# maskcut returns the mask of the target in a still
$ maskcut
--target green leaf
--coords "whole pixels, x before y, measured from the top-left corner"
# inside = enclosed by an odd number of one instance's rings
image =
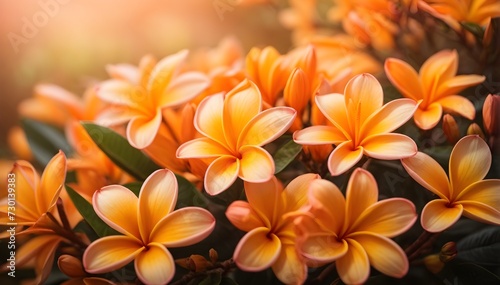
[[[453,264],[452,269],[457,276],[460,281],[462,281],[462,284],[471,284],[492,285],[496,285],[500,284],[500,277],[485,268],[473,263],[463,263],[459,264]]]
[[[143,183],[138,181],[134,181],[136,182],[132,182],[124,184],[123,186],[130,190],[138,197]]]
[[[275,174],[279,173],[280,172],[293,161],[296,157],[301,151],[302,150],[302,146],[294,142],[292,138],[289,141],[285,143],[274,153],[273,157],[275,165]]]
[[[70,155],[73,151],[66,139],[64,133],[59,129],[54,126],[30,119],[25,118],[21,122],[23,128],[27,138],[29,145],[36,160],[42,165],[46,165],[59,150],[62,150],[66,155]]]
[[[120,233],[110,227],[103,221],[99,217],[95,212],[92,205],[75,191],[70,186],[66,185],[67,192],[73,203],[79,212],[97,234],[100,237],[111,235],[116,235]]]
[[[200,207],[207,208],[208,204],[207,200],[199,190],[190,182],[185,178],[179,175],[175,174],[178,184],[178,198],[176,208],[177,209],[189,206],[195,206]]]
[[[483,28],[479,25],[475,23],[469,22],[460,22],[461,26],[473,34],[476,38],[481,39],[483,38],[484,32]]]
[[[457,256],[460,260],[464,260],[476,263],[475,264],[496,266],[500,265],[500,227],[489,227],[472,234],[464,238],[457,243]]]
[[[84,122],[82,124],[92,139],[98,146],[114,163],[125,171],[139,180],[144,180],[154,171],[161,168],[157,165],[141,151],[131,146],[125,138],[108,128],[90,123]]]
[[[221,272],[216,272],[210,274],[199,283],[199,285],[218,285],[220,284],[222,280],[222,276]]]

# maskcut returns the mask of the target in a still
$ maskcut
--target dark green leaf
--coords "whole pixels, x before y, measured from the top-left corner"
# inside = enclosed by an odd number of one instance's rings
[[[141,182],[135,181],[137,182],[132,182],[122,185],[125,187],[130,190],[137,196],[139,196],[140,191],[143,183]]]
[[[494,265],[492,266],[500,265],[500,227],[489,227],[478,232],[472,234],[464,238],[457,243],[457,247],[458,253],[457,257],[461,260],[465,260],[484,265]]]
[[[176,174],[176,178],[178,183],[178,198],[176,206],[177,209],[189,206],[194,206],[206,208],[208,204],[207,200],[199,190],[190,182],[185,178],[181,176]]]
[[[32,152],[36,160],[42,165],[46,165],[54,155],[58,153],[61,149],[66,155],[70,155],[72,153],[72,149],[67,141],[63,132],[54,126],[30,119],[22,119],[22,125]]]
[[[476,264],[470,263],[463,263],[459,264],[453,264],[453,270],[458,277],[462,284],[471,284],[492,285],[496,285],[500,284],[500,277],[491,272],[483,267]]]
[[[479,39],[482,39],[484,34],[484,32],[483,28],[479,25],[475,23],[469,22],[461,22],[462,27],[463,27],[470,32]]]
[[[289,141],[285,143],[274,153],[273,157],[275,165],[275,174],[280,172],[294,160],[297,155],[301,152],[302,148],[302,146],[294,142],[292,138]]]
[[[141,151],[131,146],[125,138],[108,128],[90,123],[83,122],[82,125],[93,140],[104,153],[117,165],[125,171],[139,180],[145,180],[151,173],[160,168],[148,157]]]
[[[110,227],[100,219],[95,212],[91,204],[81,196],[77,192],[67,185],[66,184],[66,189],[70,198],[77,209],[82,216],[88,223],[97,234],[98,236],[102,237],[110,235],[115,235],[119,233]]]
[[[222,280],[222,276],[221,272],[216,272],[211,274],[210,274],[199,283],[199,285],[218,285],[220,284]]]

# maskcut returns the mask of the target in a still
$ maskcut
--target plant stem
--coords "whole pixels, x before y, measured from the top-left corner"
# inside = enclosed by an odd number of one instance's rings
[[[214,273],[219,273],[223,274],[227,272],[236,267],[236,266],[233,259],[232,258],[219,263],[214,264],[214,268],[201,272],[196,272],[192,271],[189,273],[185,275],[180,279],[170,284],[173,285],[180,285],[187,284],[191,281],[197,278],[207,276]]]

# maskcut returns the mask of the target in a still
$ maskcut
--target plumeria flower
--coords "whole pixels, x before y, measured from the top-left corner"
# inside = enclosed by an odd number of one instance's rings
[[[450,156],[449,165],[449,179],[441,166],[427,154],[420,152],[416,155],[402,160],[402,164],[412,178],[424,187],[439,197],[429,202],[422,211],[421,220],[422,227],[429,232],[441,232],[453,225],[462,215],[477,221],[500,225],[500,179],[489,179],[483,180],[490,168],[492,159],[488,145],[478,135],[471,135],[463,138],[455,145]]]
[[[305,257],[320,264],[335,261],[338,273],[343,282],[347,284],[363,284],[369,276],[370,265],[385,275],[400,278],[407,273],[409,265],[406,255],[396,242],[390,239],[408,230],[414,223],[417,218],[415,207],[410,201],[402,198],[394,198],[378,201],[378,188],[374,177],[366,170],[358,168],[353,173],[349,180],[345,199],[339,189],[328,180],[318,179],[311,182],[308,195],[309,207],[303,216],[298,217],[296,221],[297,227],[303,238],[299,243],[300,250]]]
[[[215,219],[209,212],[204,209],[196,207],[187,207],[174,211],[178,196],[178,186],[175,176],[170,170],[162,169],[156,171],[149,176],[142,186],[138,197],[130,190],[120,185],[114,185],[103,187],[93,195],[93,207],[98,216],[112,228],[123,234],[104,237],[93,242],[86,250],[83,256],[83,263],[86,271],[93,274],[109,272],[122,267],[134,260],[136,274],[143,284],[165,284],[173,278],[175,270],[175,265],[172,255],[165,247],[178,247],[192,245],[207,237],[212,231],[215,225]]]
[[[416,108],[416,103],[409,99],[397,99],[383,105],[383,93],[382,88],[378,81],[371,74],[361,74],[351,79],[346,86],[344,95],[335,93],[316,96],[316,104],[332,125],[322,125],[312,126],[295,132],[293,136],[296,143],[306,145],[316,145],[333,144],[337,145],[330,155],[328,161],[328,167],[332,175],[339,175],[350,169],[365,155],[378,159],[398,159],[414,155],[417,151],[417,147],[414,141],[406,135],[391,133],[411,118]]]
[[[226,215],[231,223],[241,230],[248,232],[240,241],[235,250],[233,258],[238,267],[246,271],[255,272],[271,267],[280,281],[287,284],[302,284],[307,276],[307,267],[304,260],[297,251],[295,245],[296,235],[291,214],[300,209],[307,201],[307,192],[310,182],[320,177],[316,174],[304,174],[292,180],[284,191],[282,185],[275,177],[267,182],[261,183],[251,183],[245,182],[245,191],[248,202],[240,201],[235,201],[227,208]]]
[[[270,154],[261,147],[279,137],[289,128],[296,116],[296,111],[288,107],[275,107],[262,111],[262,99],[259,90],[255,84],[248,80],[245,80],[224,96],[223,94],[218,94],[207,97],[199,105],[195,115],[194,123],[195,128],[204,136],[182,144],[177,150],[177,158],[198,158],[202,159],[209,158],[215,159],[210,164],[205,174],[204,183],[205,190],[212,195],[218,194],[230,187],[237,177],[249,182],[260,183],[267,181],[274,175],[275,167],[274,162]]]
[[[417,126],[423,130],[427,130],[432,128],[438,124],[441,118],[443,110],[450,113],[456,113],[468,119],[473,120],[475,116],[475,109],[473,104],[466,98],[458,95],[459,92],[469,87],[479,84],[485,80],[485,77],[480,75],[456,75],[458,66],[458,53],[454,50],[443,50],[428,58],[421,67],[419,73],[407,63],[401,60],[394,58],[388,58],[385,62],[384,66],[387,77],[396,88],[406,97],[414,100],[420,102],[419,106],[414,115],[414,120]]]
[[[97,91],[98,95],[103,101],[113,104],[114,106],[103,111],[97,121],[106,125],[117,125],[128,122],[126,134],[131,146],[142,149],[150,145],[157,133],[162,122],[162,110],[168,107],[177,107],[199,95],[209,84],[208,78],[200,72],[187,72],[181,73],[181,66],[188,54],[187,50],[183,50],[175,54],[168,56],[157,63],[150,57],[143,57],[138,70],[128,66],[114,66],[113,72],[121,74],[124,79],[113,79],[103,82]]]

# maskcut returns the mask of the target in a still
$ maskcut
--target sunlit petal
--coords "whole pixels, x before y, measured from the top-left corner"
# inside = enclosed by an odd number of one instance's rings
[[[395,87],[406,97],[412,99],[416,101],[423,99],[423,92],[419,77],[417,73],[414,68],[407,63],[399,59],[393,58],[388,58],[385,62],[384,66],[385,72],[388,78]]]
[[[425,188],[437,195],[442,199],[448,199],[450,195],[448,178],[443,168],[430,156],[422,152],[418,152],[415,156],[409,157],[401,160],[403,166],[410,176],[421,185]]]
[[[352,135],[349,126],[349,120],[348,118],[344,95],[335,93],[329,94],[315,96],[315,101],[322,114],[327,117],[330,122],[342,133],[348,138]]]
[[[500,225],[500,211],[498,207],[493,207],[489,204],[469,200],[461,202],[462,207],[463,205],[464,212],[464,216],[474,220],[486,223]]]
[[[444,82],[437,90],[438,96],[442,97],[450,95],[454,95],[469,87],[474,86],[481,83],[485,80],[485,76],[479,75],[458,75]]]
[[[139,103],[136,100],[135,93],[138,90],[137,87],[126,81],[120,80],[107,80],[100,84],[96,92],[98,97],[102,100],[113,104],[129,106],[135,106]]]
[[[294,141],[299,144],[306,145],[314,145],[335,144],[339,144],[342,142],[347,140],[346,136],[338,128],[331,126],[324,126],[316,125],[318,126],[313,126],[300,130],[294,132],[293,137]]]
[[[175,271],[175,264],[172,256],[168,250],[160,244],[154,243],[150,243],[147,250],[144,250],[138,254],[134,262],[136,275],[144,284],[166,284],[173,278]]]
[[[263,221],[257,212],[253,208],[249,203],[242,201],[234,201],[227,209],[225,214],[228,219],[234,226],[243,231],[248,232],[255,228],[260,227],[270,227],[270,224],[268,220]]]
[[[239,242],[234,252],[233,258],[238,267],[246,271],[254,272],[263,270],[270,267],[278,258],[280,254],[282,246],[280,240],[275,234],[269,233],[269,229],[260,227],[262,228],[257,228],[247,233]]]
[[[386,104],[369,117],[365,123],[364,123],[360,132],[362,137],[366,137],[377,134],[388,133],[393,131],[411,119],[417,108],[416,102],[410,99],[396,99]]]
[[[121,80],[130,82],[134,84],[139,84],[139,75],[140,77],[139,71],[137,67],[130,64],[109,64],[105,66],[106,72],[113,78],[115,78]]]
[[[449,174],[453,197],[455,197],[468,186],[476,182],[481,180],[485,177],[489,170],[492,161],[490,150],[485,141],[478,136],[467,136],[458,141],[451,152],[449,164]]]
[[[386,275],[397,278],[402,278],[408,272],[409,266],[408,260],[405,253],[397,243],[388,238],[369,233],[362,233],[350,236],[363,246],[363,248],[367,253],[370,264],[377,270]]]
[[[128,125],[126,131],[128,140],[131,145],[136,148],[142,149],[150,145],[153,141],[158,132],[162,121],[162,117],[161,112],[157,111],[153,118],[140,117],[136,117],[131,120]]]
[[[303,284],[307,276],[307,267],[301,257],[298,253],[294,245],[282,245],[281,253],[276,261],[272,266],[273,271],[278,279],[285,284]]]
[[[458,53],[454,50],[443,50],[428,58],[423,64],[420,69],[419,75],[422,83],[424,87],[424,92],[431,96],[437,92],[439,86],[443,83],[456,75],[458,64]],[[429,98],[431,102],[438,98]]]
[[[109,272],[121,268],[136,258],[139,253],[144,250],[144,246],[137,241],[126,236],[108,236],[97,240],[88,246],[84,254],[82,259],[85,270],[90,273],[95,274]]]
[[[326,228],[330,230],[331,232],[339,234],[344,223],[345,211],[346,204],[345,203],[344,197],[336,185],[327,180],[321,179],[316,179],[310,182],[308,200],[314,212],[314,216],[317,218],[316,221]],[[333,207],[330,205],[336,205]]]
[[[328,166],[330,173],[334,176],[340,175],[348,170],[353,167],[356,163],[360,161],[363,156],[363,148],[361,147],[354,148],[351,141],[346,141],[337,146],[330,155],[328,161]]]
[[[378,186],[372,174],[362,168],[358,168],[352,173],[348,183],[346,193],[346,213],[345,224],[353,224],[363,212],[366,209],[378,201]]]
[[[138,199],[132,191],[120,185],[110,185],[102,188],[94,193],[92,204],[96,213],[103,221],[116,230],[131,237],[136,237],[139,241],[141,236],[139,230],[137,214]]]
[[[178,188],[176,177],[170,170],[162,169],[154,172],[143,182],[139,196],[138,214],[139,226],[141,232],[142,240],[148,240],[149,236],[156,224],[173,210],[177,202]]]
[[[359,126],[358,123],[351,122],[351,125],[356,125],[360,127],[366,119],[383,105],[383,91],[381,86],[377,79],[373,75],[366,73],[353,77],[348,83],[345,88],[345,104],[347,107],[347,111],[349,115],[348,120],[354,120],[359,122]]]
[[[300,251],[306,258],[311,259],[315,261],[322,262],[330,262],[339,259],[347,253],[349,247],[346,241],[342,239],[338,239],[337,236],[326,234],[318,234],[309,236],[304,242],[300,244]]]
[[[39,184],[39,177],[34,168],[29,162],[20,160],[15,162],[12,172],[16,178],[16,193],[17,191],[16,200],[16,211],[17,216],[23,219],[27,219],[33,222],[37,220],[40,214],[37,210],[37,200],[32,198],[35,194],[36,189]]]
[[[187,72],[181,74],[172,80],[168,86],[162,94],[158,94],[159,98],[158,107],[163,108],[169,107],[178,106],[189,101],[201,93],[205,89],[208,87],[210,82],[206,75],[202,73],[198,72]]]
[[[194,120],[194,125],[197,130],[202,134],[218,142],[222,145],[226,145],[226,141],[222,127],[223,127],[222,118],[224,102],[224,97],[222,93],[220,93],[207,97],[199,103]]]
[[[416,154],[418,149],[416,143],[409,137],[405,135],[396,133],[390,133],[386,134],[375,135],[370,137],[363,140],[362,144],[364,152],[367,156],[379,159],[389,160],[396,159],[400,159],[412,156]]]
[[[286,186],[286,190],[281,193],[285,196],[286,208],[287,212],[290,211],[294,211],[299,209],[307,203],[308,197],[308,192],[311,182],[317,179],[322,178],[317,174],[312,173],[308,173],[299,176],[294,179]]]
[[[487,180],[483,180],[472,184],[465,189],[459,194],[457,195],[456,200],[461,202],[466,201],[473,201],[485,204],[490,206],[496,209],[500,209],[500,179],[489,179]]]
[[[230,187],[234,182],[238,176],[240,167],[240,161],[232,156],[221,156],[212,162],[208,168],[205,176],[204,183],[205,189],[209,195],[216,195],[220,193]]]
[[[458,204],[450,205],[448,201],[440,199],[436,199],[428,203],[423,209],[421,215],[421,221],[422,227],[426,230],[430,232],[441,232],[445,230],[451,226],[461,217],[463,210],[462,205]]]
[[[472,121],[475,117],[475,108],[473,104],[466,98],[461,96],[455,95],[451,95],[438,100],[437,103],[441,104],[442,107],[446,112],[454,114],[458,114]]]
[[[116,107],[112,106],[114,107],[109,107],[103,110],[96,116],[95,121],[97,124],[105,126],[115,126],[127,123],[137,115],[132,112],[130,108],[121,106]]]
[[[252,146],[245,146],[240,149],[241,158],[240,161],[239,177],[244,180],[257,183],[267,181],[274,175],[275,169],[274,161],[271,156],[267,151],[260,147]]]
[[[49,162],[46,167],[42,175],[40,182],[40,186],[35,190],[36,192],[37,206],[40,213],[46,212],[54,206],[57,201],[59,194],[63,187],[65,181],[66,175],[66,158],[65,154],[60,150]]]
[[[442,109],[441,105],[437,103],[434,103],[430,105],[425,109],[420,108],[416,110],[414,116],[414,120],[416,124],[420,129],[427,130],[432,128],[436,126],[439,122],[441,118],[442,114]]]
[[[151,70],[147,87],[151,93],[162,94],[162,92],[170,82],[174,76],[176,76],[180,69],[182,64],[185,60],[189,52],[189,51],[185,49],[173,54],[168,56],[164,58],[157,63],[152,70]]]
[[[338,273],[342,281],[347,284],[361,284],[365,282],[369,275],[370,271],[370,266],[368,256],[366,252],[360,244],[356,241],[352,239],[348,239],[348,251],[341,258],[337,260],[336,265]]]
[[[185,207],[173,212],[159,222],[153,230],[151,234],[150,241],[160,243],[168,247],[177,247],[191,245],[196,243],[204,239],[212,232],[215,226],[215,220],[211,213],[204,209],[197,207]]]
[[[176,156],[179,158],[204,158],[217,157],[225,155],[231,155],[230,151],[222,145],[215,141],[207,137],[197,138],[198,139],[191,140],[183,144],[177,149]]]

